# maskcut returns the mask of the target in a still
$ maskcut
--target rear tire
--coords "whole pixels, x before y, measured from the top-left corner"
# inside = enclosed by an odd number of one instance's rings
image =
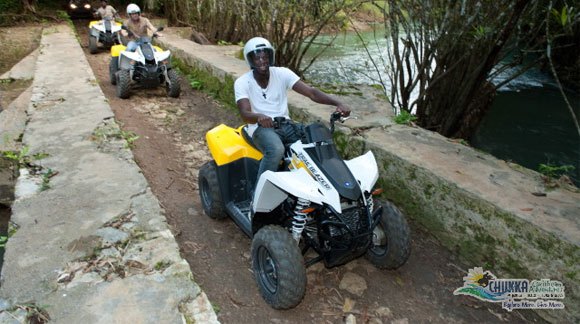
[[[91,36],[89,36],[89,41],[88,43],[89,51],[92,55],[93,54],[97,53],[98,48],[97,45],[97,40],[95,37]]]
[[[174,98],[175,98],[179,97],[181,88],[180,87],[180,80],[179,76],[175,70],[171,69],[167,71],[168,80],[166,82],[166,91],[168,96]]]
[[[298,305],[304,297],[307,281],[306,274],[306,270],[303,257],[297,243],[288,231],[280,226],[269,225],[262,228],[257,232],[252,241],[252,267],[257,284],[262,296],[266,302],[275,309],[287,309],[292,308]]]
[[[118,70],[118,57],[111,57],[110,65],[109,67],[110,81],[112,85],[116,85],[116,73]]]
[[[198,187],[202,206],[206,215],[213,219],[223,219],[227,217],[224,204],[222,199],[217,176],[217,167],[214,161],[208,161],[200,169],[198,175]]]
[[[129,98],[130,94],[130,74],[129,70],[125,70],[121,69],[123,70],[118,70],[116,73],[117,83],[116,88],[117,96],[122,99],[126,99]]]
[[[377,267],[381,269],[396,269],[402,266],[408,260],[410,253],[410,231],[404,215],[395,205],[388,201],[383,203],[383,212],[379,223],[373,232],[373,241],[366,254],[366,258]]]

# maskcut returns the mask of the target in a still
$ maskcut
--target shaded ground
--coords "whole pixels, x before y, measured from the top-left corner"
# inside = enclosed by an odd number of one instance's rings
[[[26,27],[0,28],[0,59],[0,76],[7,71],[15,64],[35,49],[39,44],[42,28],[38,26],[30,26]],[[0,83],[0,112],[4,109],[23,91],[30,85],[31,81],[19,80],[2,80]]]
[[[87,23],[79,20],[76,24],[83,49],[101,87],[123,129],[134,133],[140,137],[134,142],[133,154],[157,197],[165,209],[168,221],[178,241],[183,257],[188,260],[195,279],[215,306],[220,321],[224,323],[343,323],[350,313],[356,318],[357,323],[373,323],[442,322],[449,323],[484,322],[535,322],[540,320],[530,311],[509,313],[496,305],[461,296],[453,296],[452,292],[461,286],[468,267],[483,266],[478,264],[462,266],[432,238],[417,228],[413,228],[412,253],[408,263],[397,271],[379,271],[363,258],[341,267],[325,269],[321,263],[308,268],[308,285],[305,298],[297,308],[285,311],[276,311],[267,306],[260,296],[251,272],[249,255],[250,241],[230,220],[214,221],[204,215],[200,205],[197,188],[197,170],[209,157],[204,141],[204,133],[221,122],[233,126],[242,123],[236,113],[224,107],[205,94],[191,89],[183,81],[181,98],[175,99],[167,98],[163,89],[150,91],[136,90],[128,101],[116,98],[114,86],[110,84],[108,74],[109,54],[106,50],[92,56],[87,49]],[[356,284],[345,287],[340,284],[345,276],[355,278]]]

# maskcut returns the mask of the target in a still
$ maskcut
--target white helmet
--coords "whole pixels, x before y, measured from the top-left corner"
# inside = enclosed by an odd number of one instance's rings
[[[269,57],[269,65],[273,67],[275,60],[275,51],[273,47],[270,42],[266,39],[261,37],[254,37],[247,42],[244,47],[244,57],[247,63],[252,69],[256,67],[253,64],[253,55],[260,52],[264,51],[268,53]]]
[[[126,10],[128,15],[135,13],[139,13],[139,15],[141,11],[138,5],[132,3],[128,5]]]

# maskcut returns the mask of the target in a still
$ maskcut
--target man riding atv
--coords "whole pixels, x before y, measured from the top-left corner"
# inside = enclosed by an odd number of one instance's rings
[[[284,144],[292,143],[298,139],[293,136],[295,126],[290,120],[287,101],[287,90],[292,89],[318,103],[336,106],[336,111],[340,112],[342,116],[350,116],[350,109],[345,104],[319,90],[304,83],[294,72],[287,68],[274,66],[275,50],[269,41],[260,37],[254,37],[247,42],[244,47],[244,57],[251,70],[240,77],[236,80],[234,86],[236,102],[243,120],[249,124],[247,130],[254,144],[264,155],[260,163],[258,174],[258,180],[262,173],[268,170],[276,171],[284,153]],[[280,129],[273,129],[273,121],[274,117],[284,117],[287,121]]]
[[[382,189],[375,187],[379,178],[379,169],[372,151],[345,161],[337,151],[333,138],[334,124],[349,119],[350,109],[340,102],[319,90],[306,85],[289,69],[274,66],[274,49],[268,41],[262,38],[252,38],[244,48],[244,56],[251,70],[237,79],[234,86],[236,99],[242,118],[251,125],[232,128],[222,124],[206,132],[207,143],[212,159],[199,168],[198,183],[200,198],[205,214],[213,219],[223,219],[229,216],[252,241],[251,248],[252,270],[260,292],[266,303],[276,309],[287,309],[297,306],[304,296],[307,285],[306,267],[322,261],[327,268],[342,265],[364,255],[372,264],[381,269],[397,269],[407,261],[410,253],[410,240],[409,229],[404,214],[389,201],[379,201],[376,196],[382,194]],[[289,118],[286,92],[290,88],[315,102],[336,106],[336,111],[331,114],[330,128],[319,122],[303,125],[294,124]],[[313,256],[307,253],[311,250],[317,253]]]
[[[144,36],[148,36],[148,29],[153,33],[153,36],[160,37],[162,36],[147,18],[141,16],[141,11],[139,7],[135,4],[129,4],[127,7],[127,15],[130,17],[123,23],[127,30],[123,29],[121,34],[128,39],[127,48],[126,50],[131,52],[135,51],[140,44],[138,42],[140,38]]]

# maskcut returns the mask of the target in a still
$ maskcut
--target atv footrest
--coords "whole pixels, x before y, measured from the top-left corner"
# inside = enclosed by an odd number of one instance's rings
[[[251,206],[251,202],[250,200],[246,200],[241,202],[235,203],[236,207],[242,212],[242,214],[246,215],[250,212]]]
[[[233,219],[244,232],[250,237],[252,237],[251,222],[249,216],[251,203],[248,199],[247,201],[239,202],[236,203],[232,202],[228,203],[226,206],[228,212]]]

